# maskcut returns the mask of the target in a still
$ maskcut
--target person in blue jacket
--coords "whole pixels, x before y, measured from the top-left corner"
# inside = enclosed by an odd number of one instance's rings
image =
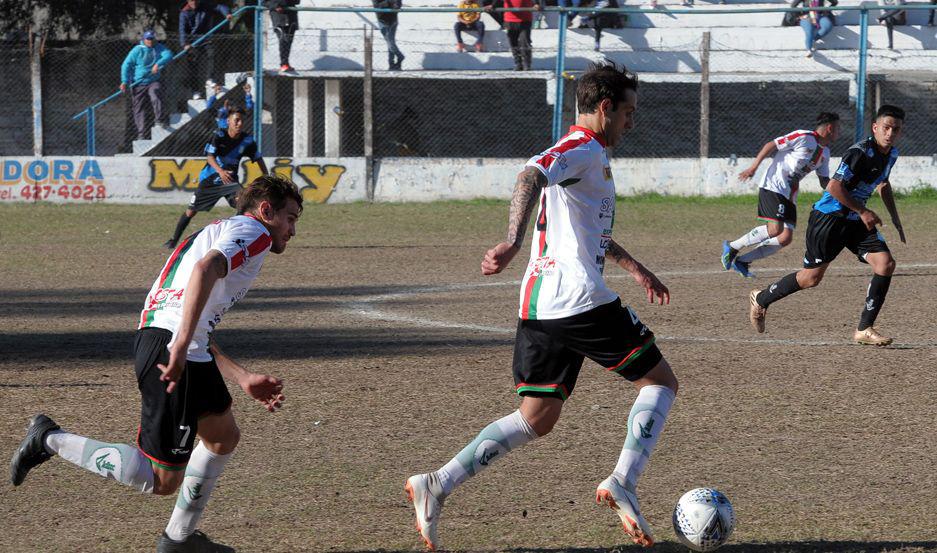
[[[155,32],[149,29],[143,33],[141,42],[129,52],[122,64],[120,91],[126,93],[129,88],[131,95],[133,116],[138,140],[146,139],[146,117],[144,101],[148,98],[154,115],[154,121],[163,128],[168,128],[162,106],[162,94],[160,80],[160,70],[171,61],[172,55],[168,48],[157,42]]]
[[[186,74],[185,85],[197,100],[204,97],[203,80],[213,76],[213,48],[210,42],[206,41],[193,50],[193,43],[212,28],[215,24],[214,15],[218,14],[230,21],[232,17],[229,8],[223,4],[208,0],[187,0],[180,11],[179,22],[179,41],[182,48],[188,51],[186,58],[187,70]]]

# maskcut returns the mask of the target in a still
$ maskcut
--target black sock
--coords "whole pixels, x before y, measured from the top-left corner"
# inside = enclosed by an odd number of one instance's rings
[[[766,308],[773,303],[802,289],[796,279],[797,272],[786,275],[778,281],[762,291],[757,295],[756,300],[759,305]]]
[[[873,274],[869,287],[865,305],[861,314],[858,330],[864,330],[873,325],[881,309],[890,286],[891,276],[886,276]]]
[[[172,240],[174,242],[178,242],[179,239],[192,218],[184,214],[180,218],[177,224]]]

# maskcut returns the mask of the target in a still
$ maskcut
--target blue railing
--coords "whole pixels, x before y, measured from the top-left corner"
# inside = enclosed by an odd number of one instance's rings
[[[77,120],[86,117],[86,156],[96,156],[96,122],[95,111],[121,96],[126,91],[118,90],[109,96],[89,106],[72,116],[72,120]],[[262,9],[260,5],[262,0],[257,0],[258,6],[245,6],[232,13],[232,17],[237,16],[247,11],[254,11],[254,26],[255,32],[254,51],[254,63],[255,75],[262,75],[262,26],[261,17]],[[226,19],[213,27],[203,35],[191,43],[193,50],[208,39],[212,35],[229,24]],[[254,109],[254,131],[259,145],[261,137],[260,109]],[[256,105],[263,106],[263,96],[262,79],[257,79],[255,95]],[[190,49],[184,49],[174,55],[164,67],[189,54]],[[127,88],[127,92],[135,85],[139,84],[143,79],[133,81]]]
[[[626,7],[600,10],[577,8],[547,7],[539,11],[532,8],[500,9],[496,11],[556,12],[559,16],[557,56],[555,66],[555,101],[551,128],[554,140],[558,139],[562,132],[566,43],[566,22],[570,11],[596,13],[689,15],[710,14],[784,13],[788,12],[803,13],[810,11],[832,12],[855,11],[860,12],[860,39],[858,67],[855,77],[857,88],[857,102],[855,136],[857,141],[862,138],[864,132],[868,44],[868,18],[870,10],[894,10],[899,8],[893,5],[864,6],[751,8],[714,9],[685,8],[671,9]],[[253,118],[253,131],[258,147],[262,147],[262,117],[263,95],[263,28],[262,15],[265,10],[260,0],[255,5],[242,7],[231,15],[238,15],[249,10],[254,11],[254,65],[255,87],[255,108]],[[287,8],[298,11],[376,13],[446,13],[472,11],[481,12],[488,11],[482,8],[424,7],[408,7],[397,10],[361,7],[321,7],[307,8]],[[120,96],[124,92],[117,92],[75,114],[72,119],[86,118],[87,156],[95,156],[95,110]],[[228,23],[224,20],[192,44],[195,48]],[[902,10],[934,10],[932,5],[905,5],[899,5]],[[188,54],[186,49],[173,56],[169,64]]]

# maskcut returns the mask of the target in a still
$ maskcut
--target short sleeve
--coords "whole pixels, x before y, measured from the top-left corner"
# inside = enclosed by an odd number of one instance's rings
[[[228,259],[228,274],[237,270],[250,258],[265,254],[272,242],[269,234],[257,224],[238,224],[229,226],[223,230],[211,248],[220,252]]]
[[[824,148],[824,152],[821,159],[819,164],[816,169],[816,174],[820,177],[829,177],[829,165],[830,157],[828,149]]]
[[[570,140],[533,157],[526,163],[525,167],[533,167],[541,171],[546,178],[548,186],[555,185],[567,186],[579,181],[591,163],[595,162],[596,156],[591,153],[587,145],[588,142],[570,145]]]
[[[219,144],[218,143],[219,139],[219,135],[215,133],[212,137],[210,141],[206,144],[205,149],[205,153],[209,155],[214,155],[217,153]]]
[[[779,152],[793,149],[798,141],[797,139],[802,136],[802,133],[794,132],[781,136],[774,139],[774,143]]]
[[[833,177],[835,179],[841,181],[844,185],[849,186],[853,184],[856,179],[856,174],[859,169],[859,165],[864,155],[862,148],[850,148],[843,157]]]

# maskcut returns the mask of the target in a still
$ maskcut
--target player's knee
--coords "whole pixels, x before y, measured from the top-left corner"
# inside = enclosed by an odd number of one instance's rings
[[[896,268],[896,264],[895,260],[890,256],[881,266],[879,269],[884,276],[891,276],[894,272]]]
[[[802,289],[812,288],[817,286],[822,280],[822,273],[809,273],[798,279],[798,283]]]
[[[203,443],[208,450],[218,455],[226,455],[232,453],[238,444],[240,439],[240,431],[237,425],[233,425],[222,434],[217,437],[212,437],[212,439],[202,439]]]
[[[167,475],[165,471],[156,470],[154,473],[154,484],[152,493],[156,495],[172,495],[177,491],[182,481],[183,471],[176,471]]]
[[[793,238],[793,234],[790,230],[786,230],[778,235],[778,242],[780,246],[785,247],[791,244]]]
[[[551,432],[559,418],[558,413],[553,417],[551,413],[538,418],[534,422],[530,423],[538,437],[542,437]]]

